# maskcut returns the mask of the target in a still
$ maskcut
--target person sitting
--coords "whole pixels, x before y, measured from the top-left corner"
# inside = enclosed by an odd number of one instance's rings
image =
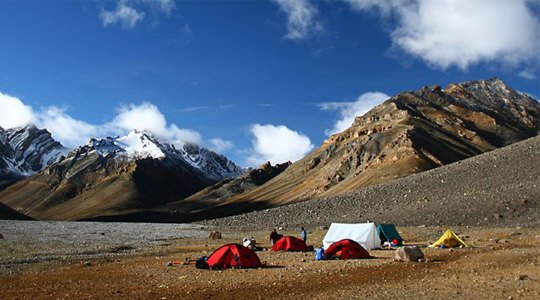
[[[274,228],[270,234],[270,239],[272,246],[276,242],[278,238],[278,234],[276,229]]]

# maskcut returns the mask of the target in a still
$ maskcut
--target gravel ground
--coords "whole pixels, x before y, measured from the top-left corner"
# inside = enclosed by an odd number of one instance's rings
[[[397,297],[407,299],[540,299],[540,228],[455,228],[456,232],[475,247],[460,249],[442,249],[422,248],[428,261],[415,263],[399,263],[392,260],[395,251],[383,250],[370,250],[373,259],[316,261],[312,252],[301,253],[261,251],[256,254],[267,264],[263,268],[216,271],[196,269],[194,265],[176,264],[168,267],[168,262],[208,255],[220,245],[238,241],[246,234],[254,235],[265,249],[270,246],[267,240],[268,231],[240,232],[224,232],[222,240],[211,240],[207,238],[192,238],[169,240],[172,251],[154,254],[120,256],[112,258],[96,258],[80,262],[67,262],[60,265],[48,262],[30,264],[24,271],[0,276],[0,299],[221,299],[388,299]],[[430,227],[397,227],[406,242],[423,245],[442,233],[441,229]],[[317,245],[326,231],[317,229],[309,233],[308,242]],[[298,234],[298,232],[282,232],[286,234]]]
[[[322,198],[245,214],[200,222],[201,224],[248,229],[280,227],[287,228],[326,226],[333,222],[363,222],[370,220],[379,223],[389,222],[404,226],[442,225],[497,226],[540,226],[540,158],[540,136],[452,164],[383,184],[369,187],[353,192],[334,197]]]
[[[0,220],[0,233],[3,237],[0,241],[0,274],[15,271],[14,267],[24,267],[25,264],[52,261],[63,261],[87,259],[97,257],[116,257],[151,251],[155,246],[166,245],[171,240],[206,237],[208,233],[203,226],[187,224],[123,223],[87,222],[9,221]]]

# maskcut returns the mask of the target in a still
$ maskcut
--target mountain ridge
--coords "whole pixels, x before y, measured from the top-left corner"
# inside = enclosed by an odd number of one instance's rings
[[[331,196],[431,169],[470,157],[537,135],[540,128],[540,103],[529,96],[515,91],[497,78],[450,84],[443,90],[440,86],[424,87],[418,90],[399,93],[361,116],[356,117],[351,127],[330,137],[318,148],[264,184],[243,194],[233,196],[221,202],[223,206],[249,202],[271,203],[275,206],[322,196]]]
[[[69,152],[64,158],[29,177],[10,186],[0,193],[0,201],[22,213],[38,219],[63,219],[70,220],[90,218],[106,214],[124,213],[132,210],[149,208],[186,197],[203,188],[227,177],[240,175],[244,170],[223,156],[191,144],[184,145],[185,149],[176,149],[174,145],[159,142],[157,138],[145,131],[133,131],[125,136],[100,139],[91,139],[88,143]]]
[[[228,162],[213,157],[204,161],[206,150],[187,144],[178,150],[171,145],[161,145],[143,132],[134,132],[131,138],[119,137],[93,141],[28,179],[0,192],[0,201],[36,219],[185,222],[237,214],[274,207],[321,197],[332,197],[369,186],[386,182],[469,158],[537,135],[540,129],[540,103],[529,96],[515,91],[497,78],[492,79],[450,84],[445,88],[433,86],[397,94],[361,116],[357,116],[350,128],[331,136],[319,147],[302,159],[275,172],[256,184],[247,177],[218,182],[216,177],[207,176],[192,164],[206,167],[208,162],[222,162],[213,174],[219,174],[222,167],[227,170]],[[130,155],[138,159],[131,160]]]
[[[0,181],[5,186],[24,177],[32,175],[49,165],[61,159],[69,150],[53,139],[50,133],[45,129],[39,129],[33,125],[27,125],[6,129],[0,128]],[[2,184],[0,183],[0,189],[2,189]]]

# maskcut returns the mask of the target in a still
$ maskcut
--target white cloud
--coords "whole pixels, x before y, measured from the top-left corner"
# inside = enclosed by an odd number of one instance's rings
[[[210,145],[210,149],[214,151],[219,153],[223,153],[223,152],[234,148],[234,144],[230,141],[219,138],[214,138],[209,140]]]
[[[340,114],[340,118],[335,123],[332,129],[328,129],[324,132],[329,135],[341,132],[351,126],[356,116],[361,116],[384,101],[390,98],[387,94],[379,92],[368,92],[359,96],[355,102],[328,102],[319,104],[319,107],[323,110],[338,110]]]
[[[533,70],[529,69],[524,69],[518,73],[518,77],[519,76],[523,78],[531,80],[536,79],[536,75],[535,75]]]
[[[165,138],[175,145],[179,146],[185,143],[192,143],[200,145],[202,144],[202,138],[200,133],[194,130],[189,129],[179,128],[174,123],[168,127],[169,133]]]
[[[131,0],[134,2],[139,2],[155,7],[155,9],[162,12],[166,14],[170,14],[173,9],[175,8],[175,4],[174,0]]]
[[[305,39],[316,33],[323,31],[323,25],[315,19],[319,11],[311,4],[310,0],[273,0],[287,16],[287,28],[288,32],[285,36],[285,38],[293,40],[300,40]]]
[[[193,107],[188,107],[177,110],[180,112],[193,112],[197,111],[206,110],[210,108],[209,106],[191,106]]]
[[[100,136],[104,130],[98,126],[90,124],[80,120],[75,119],[65,113],[65,109],[61,109],[57,107],[48,107],[36,114],[35,125],[39,128],[45,128],[50,131],[54,139],[58,140],[65,146],[72,148],[85,144],[92,137]]]
[[[125,135],[132,130],[147,130],[160,139],[180,147],[186,143],[204,144],[201,134],[195,130],[180,128],[175,123],[168,123],[165,117],[158,107],[146,101],[140,104],[130,104],[121,106],[117,111],[117,115],[110,121],[100,124],[91,124],[84,121],[75,119],[66,113],[66,109],[52,106],[37,110],[25,104],[19,99],[0,92],[0,127],[10,128],[34,123],[38,128],[45,128],[50,131],[53,137],[64,145],[73,148],[85,144],[92,137],[99,138],[109,136]],[[210,144],[224,151],[230,149],[233,145],[229,141],[217,139],[210,140]]]
[[[464,70],[473,65],[480,63],[491,63],[495,62],[505,67],[518,68],[532,64],[538,67],[540,60],[540,22],[531,9],[532,0],[437,0],[345,0],[354,9],[364,11],[378,10],[383,16],[393,15],[397,21],[392,31],[391,36],[394,45],[412,55],[420,58],[432,67],[444,69],[455,67]]]
[[[116,127],[120,129],[120,131],[129,131],[134,129],[141,130],[147,130],[158,136],[164,137],[168,135],[167,123],[165,117],[156,106],[148,102],[144,102],[139,105],[132,104],[121,106],[118,111],[118,115],[113,120],[110,124],[111,127]]]
[[[0,127],[5,128],[9,128],[14,127],[21,126],[35,122],[33,111],[31,107],[24,104],[21,100],[17,98],[0,92]]]
[[[124,1],[120,1],[114,11],[108,11],[104,10],[100,13],[100,17],[102,21],[104,27],[117,23],[121,24],[122,28],[129,29],[133,28],[145,17],[145,13],[134,8],[130,6]]]
[[[167,124],[166,118],[156,106],[148,102],[144,102],[138,105],[134,104],[124,105],[119,108],[117,116],[109,123],[104,126],[107,132],[116,132],[125,133],[135,129],[143,131],[148,130],[159,138],[170,142],[179,146],[186,142],[200,144],[202,141],[201,135],[197,132],[193,130],[180,128],[175,124]]]
[[[169,15],[175,7],[175,3],[174,0],[119,0],[115,9],[111,11],[103,9],[100,14],[100,18],[104,27],[118,23],[125,29],[132,29],[145,18],[146,14],[143,10],[147,10],[154,15],[162,13]]]
[[[302,158],[314,148],[314,146],[306,135],[290,129],[283,125],[276,126],[268,124],[266,125],[255,124],[250,127],[250,131],[254,138],[252,142],[253,147],[247,161],[248,165],[259,165],[269,160],[273,164],[289,161],[293,162]]]

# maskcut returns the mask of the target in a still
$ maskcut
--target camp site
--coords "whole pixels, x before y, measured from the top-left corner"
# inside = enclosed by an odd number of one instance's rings
[[[18,295],[45,295],[49,298],[69,298],[73,295],[82,298],[95,298],[198,299],[283,299],[326,298],[341,294],[346,298],[388,298],[397,290],[411,297],[420,299],[449,297],[454,298],[512,298],[535,299],[538,295],[539,258],[537,245],[540,231],[529,228],[474,228],[463,226],[383,226],[384,232],[378,231],[379,223],[338,223],[321,226],[306,227],[308,234],[306,244],[301,241],[299,227],[277,228],[282,241],[271,244],[269,237],[272,227],[265,230],[246,227],[233,230],[201,227],[178,227],[172,232],[167,232],[168,225],[152,227],[149,232],[161,232],[161,236],[150,242],[133,235],[124,239],[104,227],[96,233],[89,231],[88,236],[96,236],[84,253],[77,252],[73,243],[61,242],[61,228],[50,227],[57,233],[56,240],[47,241],[36,236],[34,242],[26,240],[24,249],[10,242],[11,236],[4,234],[2,252],[9,252],[19,257],[19,261],[3,261],[2,273],[11,272],[11,276],[3,278],[2,299],[18,298]],[[417,246],[424,256],[416,261],[396,261],[396,252],[403,246]],[[315,250],[325,244],[326,258],[317,261]],[[384,240],[400,238],[402,245],[384,246]],[[120,244],[99,241],[105,238],[119,239]],[[52,254],[46,257],[41,254],[45,246]],[[196,265],[201,257],[207,257],[201,268]],[[103,249],[94,249],[93,245],[102,243]],[[184,237],[174,238],[174,233],[184,233]],[[249,239],[248,248],[241,244]]]

